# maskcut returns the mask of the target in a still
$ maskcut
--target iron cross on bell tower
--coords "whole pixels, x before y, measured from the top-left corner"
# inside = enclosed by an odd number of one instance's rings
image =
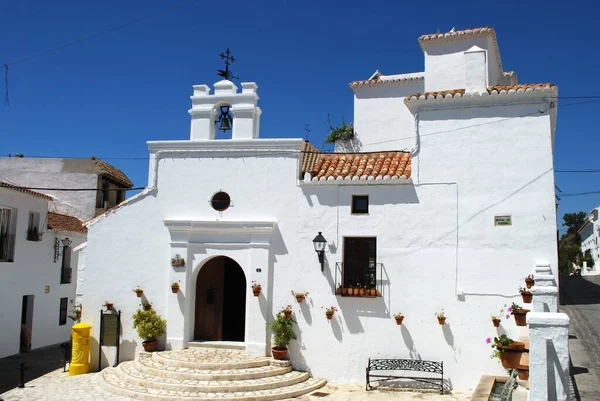
[[[233,117],[230,111],[230,105],[226,105],[224,106],[220,106],[219,116],[215,121],[215,123],[218,127],[218,129],[224,132],[231,130],[232,122]],[[224,54],[222,52],[219,56],[225,61],[225,70],[217,70],[217,74],[222,77],[226,80],[230,81],[233,79],[240,79],[234,76],[230,70],[230,64],[234,63],[236,59],[232,56],[229,48],[228,47]]]

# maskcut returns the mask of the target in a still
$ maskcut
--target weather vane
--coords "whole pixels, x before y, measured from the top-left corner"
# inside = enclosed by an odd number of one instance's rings
[[[230,70],[230,64],[236,61],[235,60],[235,59],[232,55],[228,47],[224,54],[222,52],[219,56],[224,60],[225,60],[225,70],[217,70],[219,76],[223,77],[226,80],[238,79],[240,78],[234,76]]]

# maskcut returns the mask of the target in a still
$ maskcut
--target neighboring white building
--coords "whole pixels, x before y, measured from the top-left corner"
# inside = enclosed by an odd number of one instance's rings
[[[355,140],[336,147],[369,153],[322,153],[301,139],[259,139],[258,85],[243,82],[241,92],[231,81],[216,82],[213,95],[208,85],[193,86],[190,140],[148,142],[150,153],[148,189],[88,223],[88,242],[80,263],[86,275],[78,284],[84,307],[83,321],[93,324],[92,336],[98,339],[99,309],[107,299],[123,312],[121,360],[130,359],[142,347],[129,319],[141,302],[131,290],[140,285],[145,298],[167,321],[166,348],[183,348],[196,339],[244,341],[247,352],[269,356],[271,336],[266,324],[284,305],[293,304],[298,337],[289,347],[294,366],[335,382],[363,382],[368,357],[418,358],[443,362],[449,388],[471,389],[483,373],[503,373],[499,364],[489,358],[492,351],[484,338],[497,335],[489,318],[509,302],[521,302],[517,289],[537,263],[549,263],[555,275],[558,270],[553,165],[557,88],[551,84],[518,85],[515,73],[503,71],[494,29],[486,28],[419,37],[425,57],[425,72],[386,76],[378,72],[368,80],[353,82]],[[220,106],[231,106],[233,124],[231,140],[214,139]],[[368,298],[336,295],[337,286],[374,286],[382,295]],[[323,269],[314,251],[312,240],[320,231],[327,241]],[[502,328],[517,337],[521,334],[512,319],[504,321]],[[298,305],[290,292],[309,291],[308,300]],[[335,306],[340,310],[331,322],[326,319],[323,307]],[[250,288],[252,280],[262,285],[262,295],[255,299]],[[172,267],[170,262],[177,254],[187,262],[185,268]],[[402,326],[396,326],[392,315],[401,311],[406,317]],[[447,322],[441,327],[433,314],[444,310]],[[170,283],[179,281],[182,289],[174,295]],[[92,348],[92,366],[96,366],[99,354]]]
[[[126,188],[133,188],[133,184],[121,170],[93,156],[89,159],[65,158],[30,158],[19,155],[15,157],[0,157],[0,174],[4,180],[26,187],[41,188],[36,191],[52,196],[54,200],[51,210],[68,215],[75,216],[85,221],[90,220],[126,199]],[[60,189],[97,189],[97,191],[65,191]]]
[[[600,223],[598,219],[598,208],[594,208],[588,216],[586,221],[578,231],[578,233],[581,239],[581,251],[584,255],[590,255],[594,261],[593,266],[589,266],[587,262],[584,262],[584,265],[581,271],[582,275],[596,275],[600,274],[600,268],[599,264],[600,256],[600,247],[599,243],[600,231]]]
[[[73,314],[77,264],[78,257],[73,248],[85,241],[85,229],[82,221],[74,217],[48,212],[48,205],[52,198],[43,194],[0,182],[0,298],[2,302],[2,312],[0,316],[0,358],[32,349],[64,342],[69,340],[72,320],[67,317]]]

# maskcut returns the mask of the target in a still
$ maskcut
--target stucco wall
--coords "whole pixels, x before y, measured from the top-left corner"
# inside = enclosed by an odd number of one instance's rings
[[[19,353],[22,304],[22,296],[27,295],[34,295],[33,320],[31,337],[32,349],[70,340],[69,339],[72,322],[69,318],[65,325],[59,326],[60,298],[67,297],[69,315],[74,306],[75,285],[77,278],[76,271],[78,261],[76,254],[72,254],[71,263],[73,269],[72,284],[61,284],[61,258],[54,264],[54,242],[56,237],[62,239],[67,236],[73,241],[72,247],[79,245],[85,238],[74,233],[61,233],[49,232],[45,227],[48,201],[42,198],[35,197],[7,189],[0,188],[0,205],[17,209],[17,227],[15,236],[16,240],[14,262],[0,262],[0,297],[3,309],[0,319],[2,330],[0,337],[0,357]],[[42,241],[36,242],[26,240],[29,211],[35,211],[41,214]],[[49,293],[44,292],[49,285]]]
[[[61,159],[25,158],[10,158],[2,157],[0,161],[0,170],[4,178],[17,185],[29,187],[48,188],[98,188],[98,175],[92,171],[82,171],[81,166],[77,166],[77,170],[74,170],[74,166],[69,166],[69,160]],[[90,191],[57,191],[45,190],[41,192],[57,198],[53,202],[50,210],[59,213],[75,216],[85,221],[91,219],[95,216],[96,200],[96,192]]]
[[[97,337],[98,311],[106,299],[123,311],[122,359],[131,359],[141,343],[132,329],[130,317],[140,303],[131,290],[138,284],[160,314],[176,321],[185,321],[198,267],[211,256],[221,254],[237,260],[246,273],[247,282],[255,280],[265,287],[265,298],[253,298],[247,288],[247,322],[268,320],[280,307],[293,303],[299,339],[290,346],[293,364],[335,382],[363,382],[367,357],[409,357],[444,361],[445,373],[454,389],[473,388],[482,373],[503,373],[499,364],[489,358],[491,350],[484,340],[496,334],[489,317],[511,301],[521,302],[517,289],[538,261],[549,262],[556,273],[556,230],[549,117],[540,113],[522,118],[542,106],[527,105],[420,112],[421,146],[413,161],[413,184],[400,185],[324,185],[298,184],[298,158],[280,153],[262,154],[206,151],[187,155],[193,145],[158,161],[158,187],[90,226],[85,273],[81,292],[84,296],[84,320],[92,323]],[[270,234],[269,263],[256,265],[251,251],[219,234],[196,241],[215,243],[207,246],[189,245],[186,251],[188,267],[177,276],[169,264],[172,237],[162,221],[166,219],[213,222],[222,221],[275,221],[276,229]],[[343,260],[343,236],[377,236],[377,263],[383,263],[383,297],[374,299],[343,298],[334,296],[334,264]],[[328,241],[325,272],[321,273],[311,240],[321,230]],[[209,199],[219,189],[230,193],[233,206],[222,214],[211,209]],[[351,194],[369,194],[370,210],[367,216],[350,215]],[[494,215],[512,215],[512,227],[494,227]],[[179,295],[171,294],[169,283],[176,276],[186,281]],[[310,291],[308,302],[298,306],[289,292]],[[331,323],[325,319],[323,307],[334,305],[341,310]],[[439,326],[433,314],[443,308],[448,316],[447,325]],[[511,320],[505,320],[502,327],[518,338],[520,332]],[[401,328],[395,325],[392,315],[400,311],[407,316]],[[247,342],[261,343],[260,332],[247,332]],[[435,133],[471,126],[475,127],[442,134]],[[398,107],[390,101],[388,112]],[[172,141],[167,148],[178,147]]]

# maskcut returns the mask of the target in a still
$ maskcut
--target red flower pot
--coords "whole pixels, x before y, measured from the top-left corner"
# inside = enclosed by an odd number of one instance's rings
[[[286,318],[290,319],[292,316],[292,311],[285,311],[284,313]]]
[[[138,298],[141,298],[143,294],[143,291],[136,291],[136,294]]]
[[[286,357],[287,353],[287,348],[285,347],[272,347],[272,354],[273,358],[278,360],[282,360]]]
[[[179,287],[171,287],[173,293],[178,293],[179,291]]]
[[[521,380],[528,380],[529,378],[529,370],[519,369],[518,368],[518,373],[520,381]]]
[[[346,288],[342,288],[342,290],[341,294],[344,295],[348,295],[348,290],[350,289]]]
[[[157,340],[152,340],[154,341],[146,341],[142,342],[143,347],[146,352],[152,352],[156,351],[158,342]]]
[[[534,284],[536,282],[532,279],[528,278],[529,279],[525,279],[525,283],[527,288],[531,288]]]
[[[492,319],[492,320],[494,327],[499,327],[501,322],[501,320],[499,319]]]
[[[444,325],[445,324],[445,320],[447,319],[443,318],[438,318],[438,322],[440,325]]]
[[[532,301],[532,294],[530,293],[523,293],[522,296],[523,302],[526,303],[531,303]]]
[[[304,299],[304,296],[296,296],[296,299],[298,303],[302,303]]]
[[[261,292],[261,288],[259,287],[257,288],[253,288],[253,294],[255,297],[259,297]]]
[[[523,351],[525,347],[525,344],[521,342],[515,342],[505,347],[499,347],[500,358],[502,366],[507,369],[516,369],[520,366],[520,362]]]
[[[329,320],[331,320],[334,314],[333,312],[326,312],[326,318]]]
[[[526,316],[527,312],[529,312],[529,310],[525,309],[521,309],[521,312],[513,314],[514,318],[515,321],[517,326],[525,326],[527,325]]]
[[[75,313],[76,317],[76,319],[81,319],[82,312],[80,311],[79,311]]]
[[[396,318],[395,321],[396,319],[396,324],[399,325],[401,325],[403,321],[404,317],[400,317],[402,318]]]

